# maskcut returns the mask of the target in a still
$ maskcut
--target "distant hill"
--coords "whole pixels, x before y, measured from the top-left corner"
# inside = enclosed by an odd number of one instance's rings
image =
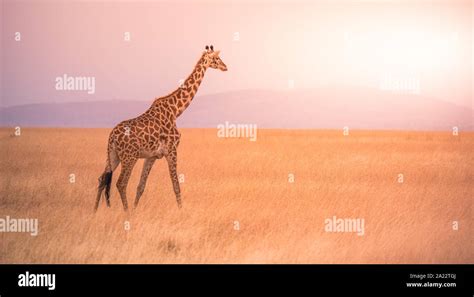
[[[400,94],[364,88],[329,88],[280,91],[254,90],[246,90],[209,95],[197,96],[191,105],[178,120],[178,127],[214,127],[227,121],[231,123],[249,123],[256,124],[261,128],[307,128],[316,129],[329,128],[342,129],[345,125],[352,129],[390,129],[413,130],[451,130],[453,126],[457,126],[462,130],[473,130],[473,110],[450,103],[410,94]],[[78,127],[111,127],[123,120],[137,116],[143,112],[150,106],[152,99],[148,101],[108,101],[36,104],[9,107],[0,109],[0,125],[5,126]]]

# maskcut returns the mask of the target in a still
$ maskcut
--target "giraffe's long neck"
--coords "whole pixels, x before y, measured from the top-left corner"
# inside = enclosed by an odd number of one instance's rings
[[[204,62],[204,57],[201,58],[196,65],[193,71],[189,76],[178,89],[175,94],[177,111],[176,112],[176,117],[180,116],[184,111],[190,104],[196,93],[204,77],[207,67]]]

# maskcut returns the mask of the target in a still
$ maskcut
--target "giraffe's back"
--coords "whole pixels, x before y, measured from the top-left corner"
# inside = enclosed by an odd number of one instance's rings
[[[166,113],[159,114],[147,112],[138,117],[124,121],[115,126],[111,132],[109,139],[109,147],[115,150],[121,161],[128,156],[132,156],[138,158],[146,158],[155,157],[160,158],[166,154],[166,144],[168,143],[170,132],[175,125],[175,120]]]

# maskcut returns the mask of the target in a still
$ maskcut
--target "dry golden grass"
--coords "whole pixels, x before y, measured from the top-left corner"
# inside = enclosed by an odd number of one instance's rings
[[[212,129],[183,129],[178,158],[178,170],[186,176],[182,186],[184,208],[178,211],[164,159],[156,163],[138,209],[124,214],[115,184],[119,171],[114,176],[110,210],[102,202],[96,215],[92,213],[98,177],[103,171],[109,129],[23,129],[21,137],[11,137],[12,129],[0,129],[1,152],[0,161],[0,217],[39,218],[39,233],[36,237],[23,233],[0,233],[0,263],[473,263],[472,221],[474,134],[469,133],[454,137],[449,133],[351,131],[350,136],[344,137],[340,131],[259,130],[258,140],[254,142],[244,139],[220,139]],[[353,233],[324,233],[324,219],[334,217],[365,218],[365,236],[358,236]],[[128,190],[129,204],[133,201],[143,160],[135,168]],[[295,184],[288,183],[288,173],[295,173]],[[398,173],[404,173],[404,184],[397,183]],[[70,173],[76,174],[76,184],[69,183]],[[459,231],[453,231],[452,221],[459,221]],[[130,221],[131,230],[125,230],[124,221]],[[240,230],[234,230],[234,221],[240,222]]]

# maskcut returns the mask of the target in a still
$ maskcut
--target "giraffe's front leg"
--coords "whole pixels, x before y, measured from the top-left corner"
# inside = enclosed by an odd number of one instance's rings
[[[174,147],[170,148],[166,157],[168,163],[169,171],[173,187],[175,193],[178,206],[180,208],[182,207],[181,198],[180,187],[178,178],[177,173],[177,153],[176,146],[172,146]]]

